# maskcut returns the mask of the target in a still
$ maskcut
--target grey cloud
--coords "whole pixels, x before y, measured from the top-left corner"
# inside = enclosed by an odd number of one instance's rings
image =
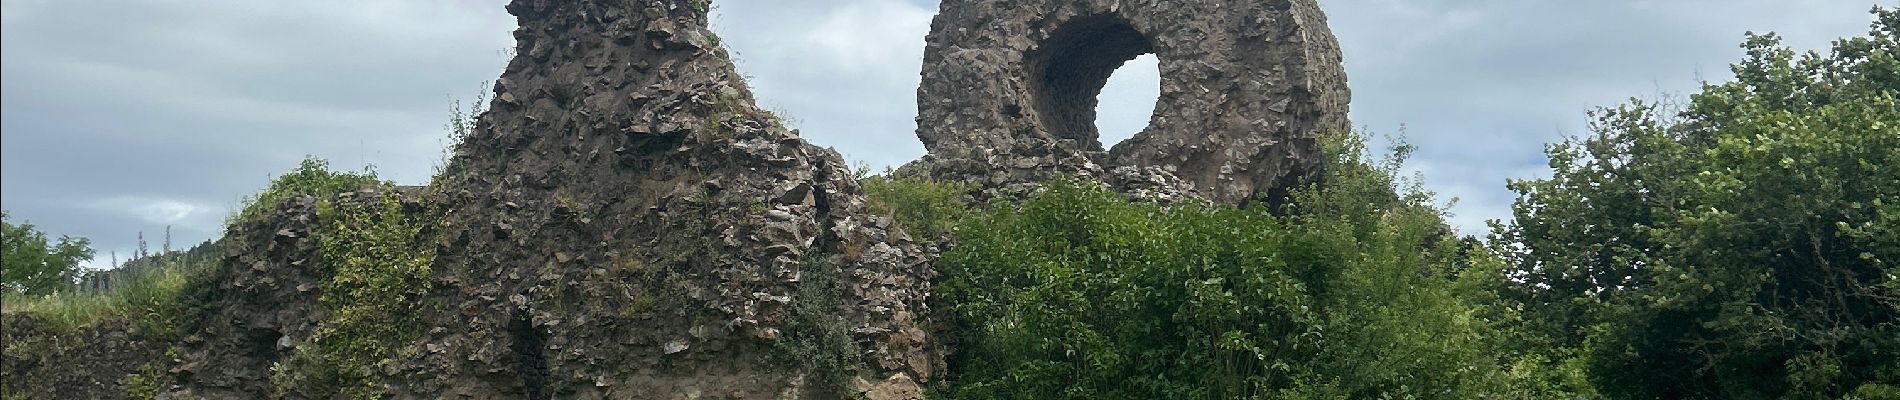
[[[107,250],[129,253],[140,230],[156,248],[165,224],[172,224],[178,246],[216,236],[224,214],[244,195],[262,187],[270,175],[293,167],[304,154],[323,155],[345,169],[373,163],[398,182],[417,183],[429,175],[450,96],[471,97],[481,81],[493,78],[503,61],[497,52],[511,46],[512,19],[500,10],[500,2],[194,2],[124,1],[106,2],[10,1],[4,4],[4,82],[0,82],[5,118],[0,121],[0,172],[5,176],[0,198],[17,219],[30,219],[48,231],[93,238],[103,257]]]
[[[306,154],[322,155],[345,169],[372,163],[401,183],[420,183],[431,174],[450,98],[472,98],[479,82],[493,79],[504,60],[497,52],[512,45],[513,20],[501,8],[502,1],[317,2],[11,1],[2,4],[0,118],[0,202],[19,219],[30,219],[51,232],[93,237],[101,249],[130,250],[135,232],[155,236],[170,219],[179,243],[212,238],[229,207]],[[1511,196],[1502,180],[1540,171],[1542,144],[1583,131],[1585,110],[1659,92],[1692,92],[1698,79],[1725,80],[1743,31],[1779,31],[1796,47],[1821,49],[1830,39],[1864,32],[1872,3],[1852,0],[1767,1],[1337,0],[1323,2],[1345,52],[1355,98],[1353,120],[1376,134],[1396,133],[1400,124],[1419,149],[1413,165],[1434,191],[1463,198],[1453,220],[1464,232],[1479,233],[1484,219],[1506,217]],[[735,53],[763,103],[797,119],[804,136],[875,168],[900,164],[924,153],[913,133],[914,97],[925,31],[936,2],[908,0],[720,0],[714,27]],[[1104,130],[1137,129],[1152,103],[1151,78],[1123,74],[1103,96]]]
[[[923,155],[922,144],[914,137],[915,92],[921,65],[923,38],[936,5],[894,0],[857,0],[849,1],[723,1],[714,13],[714,29],[722,35],[728,47],[738,54],[740,70],[752,78],[750,82],[766,107],[781,109],[798,121],[803,135],[817,144],[835,147],[849,159],[877,168],[900,164]]]
[[[1344,50],[1347,70],[1354,92],[1353,121],[1381,133],[1396,132],[1403,124],[1407,139],[1418,146],[1413,169],[1424,173],[1428,188],[1461,199],[1452,222],[1467,234],[1483,233],[1485,219],[1508,218],[1512,194],[1502,186],[1507,178],[1527,178],[1543,172],[1542,145],[1585,132],[1585,111],[1598,106],[1612,106],[1633,97],[1649,98],[1693,92],[1703,80],[1718,81],[1730,78],[1726,66],[1743,56],[1738,46],[1745,31],[1778,31],[1798,48],[1819,49],[1835,38],[1863,33],[1873,2],[1847,1],[1553,1],[1421,1],[1367,0],[1323,2]]]

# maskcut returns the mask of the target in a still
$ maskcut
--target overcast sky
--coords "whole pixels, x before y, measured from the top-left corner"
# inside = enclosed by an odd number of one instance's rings
[[[311,153],[347,170],[374,164],[383,176],[403,184],[423,184],[439,161],[450,100],[474,98],[481,83],[499,75],[514,24],[499,0],[369,1],[120,1],[5,0],[0,7],[0,206],[50,233],[91,237],[104,266],[110,250],[126,258],[141,230],[156,252],[165,226],[173,226],[174,248],[220,235],[222,220],[239,201]],[[1486,219],[1508,218],[1511,199],[1504,180],[1547,175],[1542,145],[1584,131],[1586,110],[1631,98],[1691,93],[1702,81],[1729,80],[1728,64],[1740,59],[1743,32],[1776,31],[1796,48],[1822,50],[1835,38],[1866,33],[1874,0],[1326,0],[1322,5],[1342,46],[1353,97],[1352,120],[1375,134],[1403,134],[1419,148],[1411,166],[1442,199],[1458,198],[1452,222],[1465,233],[1482,234]],[[912,120],[923,42],[937,2],[921,0],[717,0],[713,27],[735,53],[764,105],[792,118],[810,142],[837,148],[849,159],[881,170],[922,156]],[[1154,59],[1146,56],[1119,69],[1102,98],[1104,142],[1113,144],[1145,126],[1158,89]]]

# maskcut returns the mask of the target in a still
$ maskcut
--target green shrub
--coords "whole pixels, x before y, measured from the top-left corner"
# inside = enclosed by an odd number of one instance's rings
[[[428,303],[423,300],[431,291],[430,270],[435,252],[424,233],[437,217],[432,210],[413,215],[407,214],[390,186],[383,195],[373,202],[349,198],[319,201],[319,240],[324,277],[320,286],[320,304],[329,311],[310,338],[298,344],[296,353],[274,366],[273,383],[281,395],[294,392],[309,398],[380,398],[384,392],[376,371],[411,349],[405,347],[423,334],[424,324],[419,318]]]
[[[353,190],[361,186],[382,183],[371,168],[359,173],[330,171],[328,161],[314,156],[307,156],[296,169],[273,179],[270,185],[263,190],[246,198],[242,201],[238,212],[234,214],[226,221],[228,225],[261,213],[286,199],[299,195],[324,196]]]
[[[49,294],[68,287],[80,270],[79,262],[93,258],[94,253],[88,239],[63,236],[56,242],[51,242],[46,235],[29,222],[14,224],[9,213],[0,210],[0,295],[11,301],[25,297]]]
[[[148,362],[140,367],[138,371],[126,377],[126,398],[143,400],[148,399],[154,399],[162,388],[163,378],[167,375],[157,362]]]
[[[132,275],[126,284],[106,293],[56,293],[45,296],[9,296],[2,307],[8,312],[26,312],[34,315],[56,329],[69,330],[87,327],[109,318],[124,318],[147,333],[162,338],[173,338],[187,328],[197,315],[210,272],[217,267],[217,259],[187,257],[194,252],[170,253],[156,257],[161,265]],[[306,157],[296,169],[274,179],[269,186],[245,200],[240,212],[233,214],[230,223],[255,215],[293,196],[305,195],[322,196],[348,191],[363,185],[380,183],[373,172],[351,173],[329,171],[327,161],[314,157]]]
[[[1169,206],[1132,202],[1097,185],[1058,179],[1018,206],[998,203],[956,227],[955,245],[939,260],[939,292],[957,324],[958,352],[951,360],[948,393],[955,398],[1192,399],[1265,398],[1467,398],[1508,391],[1495,355],[1482,348],[1485,324],[1474,319],[1454,277],[1463,261],[1460,241],[1450,239],[1429,193],[1411,191],[1395,196],[1396,171],[1404,151],[1382,164],[1370,164],[1357,135],[1341,135],[1328,147],[1333,156],[1326,185],[1298,190],[1290,215],[1278,216],[1261,207],[1243,209],[1193,202]]]
[[[865,368],[838,305],[843,287],[838,284],[840,271],[835,263],[809,256],[805,262],[786,326],[781,338],[774,344],[778,356],[817,374],[815,378],[824,385],[823,389],[838,394],[848,394],[852,377]]]
[[[934,241],[949,233],[954,226],[971,213],[971,208],[965,199],[968,187],[961,184],[935,181],[917,177],[897,177],[887,174],[883,176],[867,176],[859,180],[869,199],[872,212],[894,217],[905,230],[920,240]]]

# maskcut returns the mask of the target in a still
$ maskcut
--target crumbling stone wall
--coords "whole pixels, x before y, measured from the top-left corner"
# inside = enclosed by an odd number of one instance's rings
[[[181,355],[176,365],[165,365],[170,377],[160,381],[168,386],[160,397],[171,399],[236,399],[266,397],[274,391],[271,381],[273,363],[295,350],[292,345],[310,337],[323,313],[318,301],[323,266],[316,239],[318,198],[294,195],[256,215],[242,217],[225,231],[224,257],[209,279],[213,282],[199,326],[187,327],[186,337],[177,345]],[[359,194],[350,192],[332,200],[348,201]]]
[[[517,54],[496,83],[494,99],[438,180],[425,189],[342,194],[336,201],[361,201],[394,194],[409,208],[440,210],[443,221],[422,234],[437,247],[424,320],[428,331],[370,372],[392,398],[642,398],[863,398],[887,400],[920,398],[942,363],[926,325],[931,256],[885,216],[874,215],[838,153],[811,145],[755,104],[752,94],[706,26],[708,5],[704,0],[514,0],[506,8],[518,18]],[[325,261],[316,239],[315,198],[297,198],[279,205],[272,214],[235,225],[203,324],[181,343],[182,359],[168,365],[160,398],[271,398],[273,363],[296,355],[328,312],[319,301]]]
[[[0,315],[0,379],[0,399],[101,399],[122,398],[134,383],[131,376],[146,367],[162,361],[167,343],[156,341],[148,334],[120,320],[103,321],[99,324],[70,331],[49,327],[45,322],[23,314]]]
[[[1311,178],[1318,151],[1317,134],[1348,129],[1347,108],[1350,96],[1336,43],[1315,0],[1023,0],[1019,1],[945,0],[931,27],[923,64],[917,134],[930,153],[908,169],[940,179],[978,182],[991,192],[1024,190],[1056,173],[1095,177],[1140,197],[1172,198],[1189,194],[1232,204]],[[1150,125],[1127,141],[1105,150],[1094,125],[1096,98],[1111,73],[1125,61],[1152,52],[1160,60],[1161,90]]]
[[[917,398],[939,363],[922,324],[931,274],[925,253],[887,217],[874,215],[837,152],[809,145],[771,114],[755,107],[752,93],[707,27],[707,3],[702,0],[515,0],[506,7],[521,24],[515,32],[518,52],[495,85],[496,97],[436,184],[446,216],[435,270],[446,297],[414,359],[405,361],[391,377],[397,398],[829,398],[851,390],[881,399]],[[823,371],[783,348],[828,337],[843,340],[813,347],[854,364],[857,371]]]

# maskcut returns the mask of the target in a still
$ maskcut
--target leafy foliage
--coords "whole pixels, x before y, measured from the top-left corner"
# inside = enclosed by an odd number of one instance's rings
[[[1395,196],[1395,174],[1404,152],[1373,165],[1358,135],[1341,135],[1335,143],[1327,184],[1298,191],[1290,215],[1274,215],[1263,207],[1241,209],[1198,202],[1165,207],[1131,201],[1096,185],[1057,180],[1019,206],[999,203],[955,228],[955,244],[936,265],[944,275],[938,286],[958,325],[959,352],[952,360],[949,392],[956,398],[1138,399],[1161,398],[1466,398],[1510,392],[1495,356],[1482,347],[1487,327],[1461,299],[1457,277],[1467,255],[1460,241],[1451,239],[1429,194],[1413,190]]]
[[[88,239],[63,236],[55,243],[50,241],[46,235],[29,222],[15,224],[8,220],[10,214],[0,210],[0,295],[23,294],[33,296],[49,294],[71,285],[79,270],[79,262],[93,258],[94,253]]]
[[[161,377],[166,376],[166,372],[162,370],[157,362],[150,362],[140,366],[139,370],[126,378],[126,399],[156,399],[163,385]],[[169,356],[174,356],[176,347],[170,352]]]
[[[441,139],[443,143],[443,151],[436,163],[433,181],[441,181],[443,177],[457,170],[456,159],[463,151],[463,146],[467,137],[475,131],[480,116],[486,113],[488,105],[487,94],[492,92],[491,83],[483,82],[475,94],[474,98],[465,105],[460,99],[453,100],[450,105],[450,118],[443,126],[445,136]]]
[[[328,161],[314,156],[309,156],[302,160],[297,168],[281,176],[276,177],[266,189],[244,199],[238,213],[232,216],[227,224],[256,215],[288,198],[299,195],[325,195],[349,191],[361,186],[381,183],[374,172],[368,169],[358,173],[330,171]]]
[[[838,309],[840,294],[843,290],[838,275],[842,274],[835,262],[818,257],[808,257],[801,272],[790,314],[782,339],[774,342],[776,355],[817,374],[816,378],[826,386],[820,388],[838,394],[849,394],[851,378],[865,368],[858,353],[858,345],[852,341],[847,323]]]
[[[88,327],[108,318],[123,318],[154,339],[171,339],[182,335],[182,330],[195,323],[208,283],[206,272],[215,265],[208,260],[172,259],[156,267],[132,276],[127,283],[109,292],[77,294],[62,293],[33,298],[9,299],[5,308],[9,312],[29,313],[56,330],[70,331]]]
[[[952,228],[963,219],[969,217],[971,213],[965,199],[968,188],[962,184],[935,181],[916,177],[898,177],[888,174],[881,176],[862,177],[859,181],[866,192],[873,213],[893,216],[911,234],[923,240],[935,240],[950,233]]]
[[[385,194],[374,199],[341,198],[319,202],[320,231],[318,238],[325,270],[329,274],[321,284],[320,304],[329,310],[328,317],[292,357],[274,366],[273,382],[281,394],[295,392],[309,398],[381,398],[383,386],[375,373],[405,350],[403,346],[421,335],[425,327],[419,319],[426,304],[422,299],[431,291],[430,270],[435,254],[424,233],[434,219],[433,211],[409,213],[387,185]]]
[[[1527,310],[1525,326],[1549,343],[1582,354],[1598,390],[1614,398],[1836,398],[1894,393],[1900,380],[1900,196],[1900,43],[1900,12],[1878,9],[1871,35],[1837,41],[1830,55],[1796,55],[1772,35],[1751,35],[1744,45],[1749,58],[1735,65],[1736,81],[1706,86],[1677,114],[1640,101],[1595,113],[1594,135],[1549,147],[1552,178],[1510,183],[1519,194],[1514,224],[1497,226],[1493,240],[1510,264],[1502,279],[1502,300]]]

